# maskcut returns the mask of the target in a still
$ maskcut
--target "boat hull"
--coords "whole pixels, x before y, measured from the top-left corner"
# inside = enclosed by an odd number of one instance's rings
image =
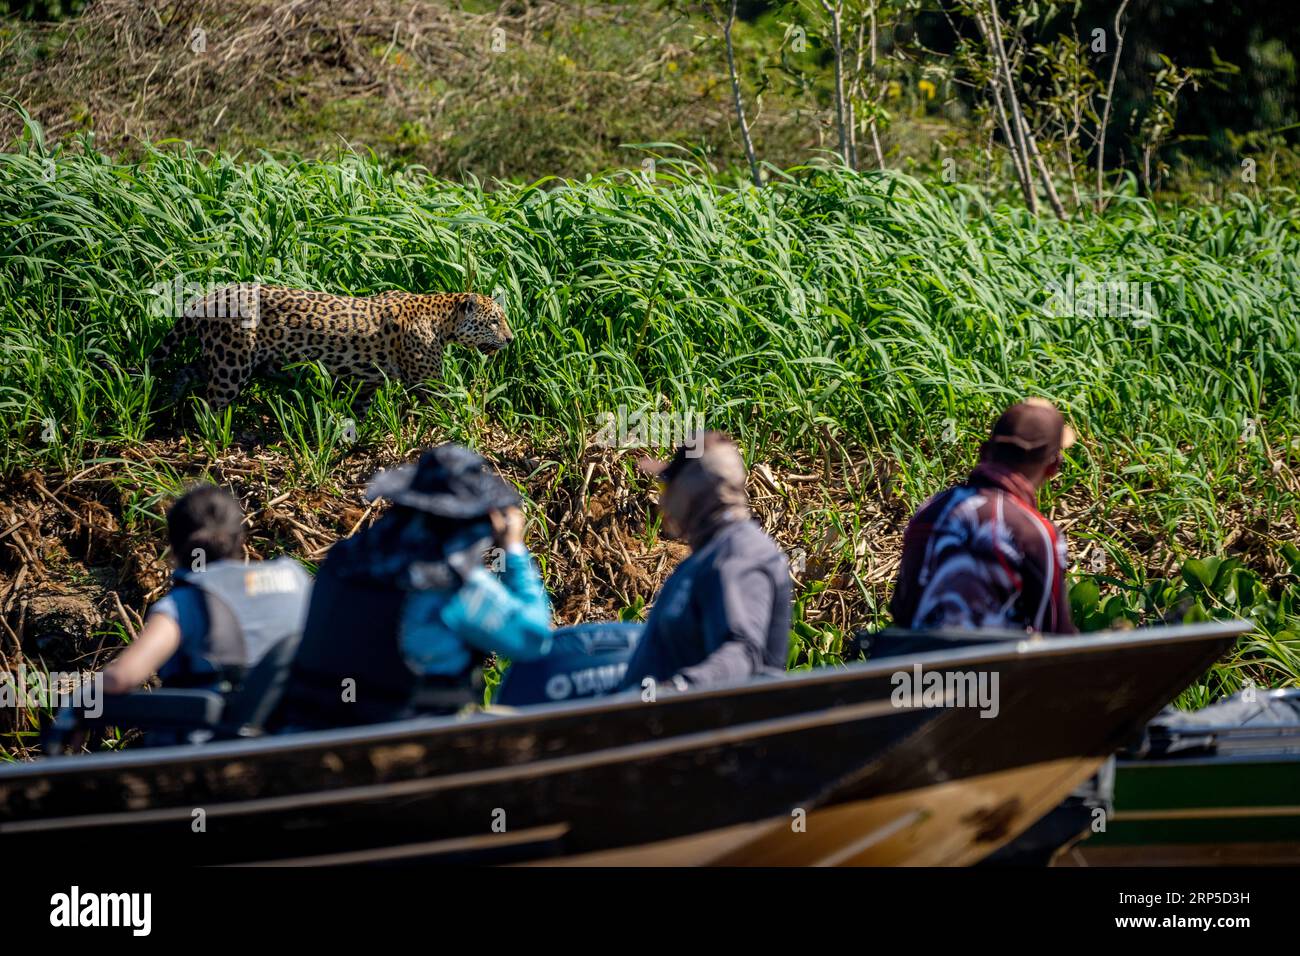
[[[713,690],[666,696],[652,704],[627,696],[459,719],[433,719],[249,741],[45,760],[0,769],[0,845],[16,852],[74,850],[93,838],[96,851],[130,855],[147,846],[151,861],[196,864],[341,864],[416,861],[507,863],[836,865],[841,864],[965,864],[979,860],[1036,821],[1220,655],[1246,625],[1212,624],[1111,636],[1013,642],[857,665]],[[899,694],[900,674],[997,674],[997,714],[944,697],[937,706]]]

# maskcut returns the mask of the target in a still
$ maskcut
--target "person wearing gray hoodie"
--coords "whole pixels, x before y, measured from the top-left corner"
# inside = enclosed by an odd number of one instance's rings
[[[784,672],[790,639],[792,587],[787,557],[751,516],[746,489],[746,469],[734,440],[720,432],[707,432],[700,443],[680,447],[669,462],[643,458],[638,467],[663,483],[660,505],[668,532],[687,541],[692,550],[661,588],[624,677],[622,689],[644,687],[646,678],[678,690],[744,680],[758,674]]]

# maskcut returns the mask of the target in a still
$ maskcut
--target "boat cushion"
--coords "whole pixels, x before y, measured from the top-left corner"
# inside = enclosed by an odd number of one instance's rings
[[[1251,689],[1240,692],[1197,711],[1185,712],[1169,706],[1149,723],[1141,752],[1143,756],[1187,756],[1225,751],[1244,741],[1243,735],[1250,734],[1256,744],[1264,742],[1256,731],[1263,732],[1280,750],[1300,752],[1300,690],[1271,691]],[[1279,728],[1279,734],[1268,734],[1269,728]],[[1294,734],[1286,731],[1294,727]]]
[[[602,696],[617,688],[623,677],[634,649],[643,631],[644,624],[611,621],[589,623],[559,628],[553,632],[551,653],[537,661],[512,663],[506,672],[496,698],[496,703],[513,707]]]
[[[121,695],[105,695],[101,715],[92,720],[107,725],[119,725],[144,729],[189,731],[215,727],[225,706],[222,695],[213,691],[197,689],[165,689]]]

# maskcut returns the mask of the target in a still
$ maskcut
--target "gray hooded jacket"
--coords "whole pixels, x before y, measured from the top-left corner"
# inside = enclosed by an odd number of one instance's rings
[[[745,471],[735,446],[722,445],[709,449],[674,478],[664,492],[664,511],[677,516],[678,529],[689,539],[694,551],[672,574],[661,589],[625,675],[623,688],[639,687],[646,676],[661,682],[679,676],[692,686],[740,681],[761,673],[785,671],[791,624],[791,583],[787,559],[778,546],[750,516],[744,485]]]

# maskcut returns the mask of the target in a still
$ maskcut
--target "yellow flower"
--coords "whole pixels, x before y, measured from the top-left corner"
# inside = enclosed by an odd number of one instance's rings
[[[558,57],[559,64],[567,70],[572,70],[575,66],[575,62],[562,53]]]
[[[666,66],[667,71],[671,73],[676,72],[678,68],[678,64],[675,60],[667,61]]]
[[[892,99],[897,98],[901,95],[901,84],[897,81],[889,81],[887,88],[887,96]]]
[[[936,87],[931,81],[923,79],[918,84],[919,89],[924,95],[927,100],[933,100],[936,94]]]

